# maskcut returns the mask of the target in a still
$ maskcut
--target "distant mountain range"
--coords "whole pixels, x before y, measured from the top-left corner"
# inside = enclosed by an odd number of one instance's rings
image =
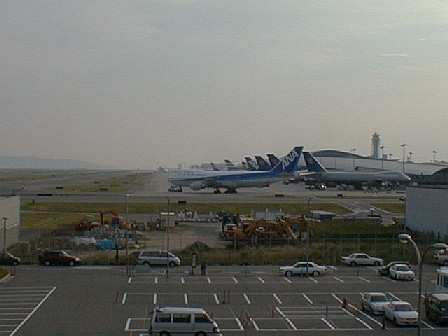
[[[71,169],[113,169],[112,167],[108,167],[97,164],[86,162],[74,160],[62,159],[46,159],[34,157],[15,157],[5,156],[0,158],[0,169]]]

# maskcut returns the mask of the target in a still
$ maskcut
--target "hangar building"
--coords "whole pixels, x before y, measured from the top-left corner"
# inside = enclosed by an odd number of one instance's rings
[[[6,243],[6,248],[10,246],[19,242],[20,222],[20,200],[19,196],[11,196],[9,197],[0,197],[0,251],[3,251],[5,248],[5,241]]]
[[[406,189],[406,226],[414,230],[424,232],[431,232],[440,237],[440,239],[447,241],[448,237],[448,187],[444,186],[413,186]]]

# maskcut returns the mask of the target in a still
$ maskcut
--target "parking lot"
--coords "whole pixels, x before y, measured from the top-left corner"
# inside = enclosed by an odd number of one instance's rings
[[[315,277],[286,277],[276,271],[276,266],[258,267],[242,266],[226,267],[214,266],[209,268],[206,276],[190,276],[188,268],[183,266],[170,270],[167,276],[164,268],[133,268],[131,276],[126,276],[123,267],[51,267],[25,266],[18,267],[16,275],[0,286],[0,335],[27,335],[34,334],[51,335],[145,335],[148,327],[148,313],[157,306],[203,307],[215,318],[224,335],[275,335],[279,333],[314,335],[325,335],[329,332],[338,335],[367,333],[377,335],[407,335],[416,328],[397,327],[389,321],[384,321],[382,316],[373,316],[361,310],[361,292],[380,291],[386,293],[388,298],[406,300],[416,307],[418,282],[414,281],[398,281],[377,275],[374,268],[338,266],[326,275]],[[423,316],[423,330],[426,335],[446,335],[447,328],[429,322]],[[429,266],[425,271],[423,284],[424,290],[431,290],[435,284],[435,267]]]

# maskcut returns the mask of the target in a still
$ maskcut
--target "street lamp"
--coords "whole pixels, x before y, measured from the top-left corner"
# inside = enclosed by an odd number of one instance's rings
[[[7,232],[7,228],[6,224],[8,217],[4,216],[3,219],[4,228],[3,241],[3,248],[5,253],[7,252],[6,239]]]
[[[384,150],[385,146],[384,145],[380,147],[381,151],[381,170],[384,170]]]
[[[402,147],[403,153],[403,159],[402,157],[403,161],[402,163],[403,165],[403,169],[402,167],[403,174],[405,171],[405,151],[406,143],[402,143],[400,146]]]
[[[418,263],[418,301],[417,305],[418,321],[418,326],[417,324],[418,330],[417,335],[420,336],[421,334],[421,316],[420,312],[421,308],[421,304],[422,282],[422,277],[423,263],[426,253],[431,249],[447,249],[448,245],[444,243],[435,243],[427,246],[422,255],[417,245],[414,241],[409,234],[399,234],[398,236],[401,243],[405,243],[410,242],[413,246],[417,255]]]

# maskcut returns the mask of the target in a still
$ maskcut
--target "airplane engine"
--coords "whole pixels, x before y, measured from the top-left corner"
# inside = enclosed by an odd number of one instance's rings
[[[206,187],[202,181],[196,181],[198,182],[194,182],[189,185],[190,189],[197,191],[196,190],[204,189]]]

